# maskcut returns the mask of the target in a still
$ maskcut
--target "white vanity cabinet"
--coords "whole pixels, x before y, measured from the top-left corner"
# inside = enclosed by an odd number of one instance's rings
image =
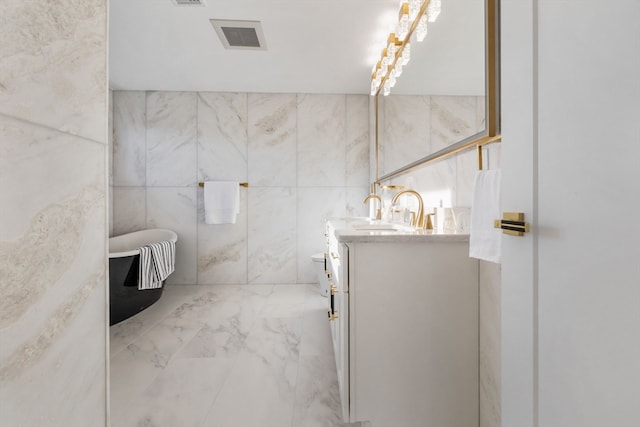
[[[478,262],[468,257],[468,236],[353,231],[330,222],[328,226],[331,280],[334,284],[332,334],[345,422],[369,421],[371,427],[479,427]]]
[[[348,260],[347,247],[336,240],[334,231],[329,224],[327,230],[328,239],[326,256],[327,262],[327,271],[330,285],[328,317],[330,324],[333,347],[337,371],[343,419],[349,420],[349,395],[348,360],[349,348],[348,321],[349,317],[348,310],[349,306],[348,295],[343,285],[349,279],[345,277],[346,267],[341,260]]]

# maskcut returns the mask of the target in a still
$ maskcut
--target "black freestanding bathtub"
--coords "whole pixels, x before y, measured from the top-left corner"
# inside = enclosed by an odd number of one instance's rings
[[[109,238],[110,325],[118,323],[140,312],[153,304],[160,299],[164,288],[139,290],[138,287],[139,248],[148,244],[168,240],[177,241],[177,234],[171,230],[161,229],[147,229]]]

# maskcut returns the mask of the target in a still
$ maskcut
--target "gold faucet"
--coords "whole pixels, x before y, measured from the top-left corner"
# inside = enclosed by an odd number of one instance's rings
[[[368,203],[373,199],[377,199],[379,203],[379,207],[380,206],[381,206],[382,200],[381,202],[381,197],[375,194],[370,194],[365,198],[363,203],[367,204]],[[376,220],[380,220],[381,218],[381,211],[380,207],[376,211]]]
[[[424,213],[424,205],[423,200],[419,193],[414,190],[406,189],[408,190],[403,190],[394,195],[392,199],[392,204],[395,204],[402,195],[406,194],[415,196],[418,201],[418,211],[411,221],[411,225],[420,228],[425,228]]]

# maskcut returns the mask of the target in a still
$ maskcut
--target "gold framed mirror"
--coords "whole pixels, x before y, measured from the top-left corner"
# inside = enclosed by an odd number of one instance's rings
[[[407,66],[388,96],[383,96],[379,90],[374,97],[375,125],[375,184],[379,184],[426,164],[460,152],[500,140],[499,71],[499,0],[447,0],[443,5],[438,21],[431,26],[423,43],[411,43],[411,63]],[[479,168],[482,168],[481,150],[478,148]]]

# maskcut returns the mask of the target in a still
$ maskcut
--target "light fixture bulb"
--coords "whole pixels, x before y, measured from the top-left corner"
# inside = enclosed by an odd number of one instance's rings
[[[408,3],[404,2],[400,4],[399,19],[397,26],[396,33],[400,40],[404,40],[409,32],[410,23],[409,16],[410,8]]]
[[[418,42],[422,42],[425,38],[427,34],[428,30],[427,25],[427,15],[423,14],[420,18],[416,27],[416,39]]]
[[[392,70],[388,78],[389,85],[390,87],[394,87],[396,83],[396,75],[394,70]]]
[[[388,55],[392,56],[395,55],[396,50],[395,44],[391,43],[390,43],[387,48],[387,51]]]
[[[431,0],[428,5],[427,8],[428,21],[431,22],[435,22],[439,15],[441,11],[441,0]]]
[[[408,33],[409,27],[409,22],[408,15],[404,15],[400,20],[398,23],[397,32],[400,39],[403,40],[405,39]]]
[[[383,87],[383,96],[388,96],[390,93],[390,88],[391,88],[389,80],[386,80]]]
[[[411,21],[415,20],[418,14],[424,0],[410,0],[409,7],[409,18]]]
[[[390,65],[389,58],[387,55],[387,50],[386,47],[383,51],[380,63],[381,64],[380,69],[382,75],[386,75],[387,74],[389,65]]]
[[[409,62],[410,58],[410,43],[407,43],[404,47],[400,60],[400,61],[402,65],[406,65]]]
[[[387,51],[390,56],[395,57],[396,51],[397,53],[398,48],[401,44],[396,37],[394,33],[391,33],[388,38],[388,40]]]
[[[395,52],[387,51],[387,64],[389,67],[393,66],[393,63],[396,59],[396,54]]]
[[[401,61],[397,61],[395,66],[394,69],[396,78],[400,76],[402,74],[403,68]]]

